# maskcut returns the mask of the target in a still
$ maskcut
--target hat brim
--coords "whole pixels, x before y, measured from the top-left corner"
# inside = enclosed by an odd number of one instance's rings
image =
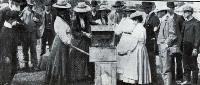
[[[70,8],[72,7],[70,6],[72,5],[68,4],[64,6],[61,6],[55,3],[55,4],[52,5],[53,7],[58,8],[67,8],[65,9]]]
[[[125,5],[113,5],[111,6],[116,8],[117,7],[123,7]]]
[[[80,12],[80,13],[84,12],[88,12],[92,10],[88,5],[84,8],[81,8],[76,6],[73,10],[76,12]]]
[[[171,10],[167,8],[165,9],[157,9],[153,12],[157,12],[164,11],[167,10],[165,11],[169,10]]]

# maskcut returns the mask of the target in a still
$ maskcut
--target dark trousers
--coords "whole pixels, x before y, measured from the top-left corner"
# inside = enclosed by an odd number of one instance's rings
[[[156,65],[155,51],[155,47],[154,40],[150,40],[152,41],[147,41],[148,43],[146,45],[148,53],[150,65],[152,80],[152,85],[157,85],[157,78]]]
[[[199,72],[197,61],[197,56],[192,56],[193,47],[191,43],[187,43],[187,42],[183,44],[183,64],[184,72],[183,77],[184,81],[191,81],[191,71],[192,73],[192,83],[197,84],[198,78],[198,70]]]
[[[42,41],[41,50],[42,52],[40,53],[45,53],[46,51],[46,42],[48,42],[49,48],[51,50],[52,45],[55,35],[54,31],[50,29],[45,29],[42,37]]]
[[[37,45],[36,32],[24,32],[23,35],[23,43],[22,41],[23,53],[25,62],[25,66],[28,66],[29,56],[29,51],[30,49],[31,58],[31,62],[33,65],[33,67],[37,67],[37,62],[38,64],[37,58],[36,45]]]
[[[172,56],[172,70],[171,68],[172,74],[172,80],[182,80],[183,76],[183,72],[182,63],[182,57],[181,53],[174,53]],[[176,62],[175,63],[175,61],[176,61]]]

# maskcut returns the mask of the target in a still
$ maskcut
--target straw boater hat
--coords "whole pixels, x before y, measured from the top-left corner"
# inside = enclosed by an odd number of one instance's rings
[[[53,7],[58,8],[71,8],[71,5],[65,0],[57,0],[57,1],[54,5],[53,3]]]
[[[74,9],[75,12],[81,12],[79,13],[83,12],[87,12],[91,11],[91,9],[89,5],[85,5],[87,4],[84,2],[79,2],[78,4]]]
[[[135,12],[130,15],[130,18],[133,18],[139,16],[143,16],[143,13],[138,11]]]

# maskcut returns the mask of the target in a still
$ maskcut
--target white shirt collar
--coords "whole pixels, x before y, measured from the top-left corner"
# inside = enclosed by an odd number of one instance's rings
[[[195,17],[191,16],[188,20],[188,18],[183,18],[187,21],[189,21],[193,19]]]

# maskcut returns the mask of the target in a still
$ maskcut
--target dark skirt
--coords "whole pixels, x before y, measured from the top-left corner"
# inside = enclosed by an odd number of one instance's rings
[[[2,84],[9,83],[12,79],[17,70],[17,43],[17,39],[16,34],[17,36],[17,32],[16,30],[3,27],[2,30],[2,32],[0,34],[0,85]]]
[[[49,56],[47,70],[46,77],[47,75],[47,83],[49,83],[49,85],[65,85],[66,81],[66,77],[67,73],[69,73],[68,69],[67,71],[68,65],[67,63],[70,62],[67,58],[69,57],[69,47],[64,44],[60,39],[58,36],[56,36],[53,43],[50,55]]]
[[[75,49],[73,49],[63,43],[60,39],[58,35],[57,35],[54,40],[48,62],[47,73],[47,83],[51,85],[72,85],[70,84],[77,85],[82,85],[85,83],[88,85],[87,83],[89,83],[87,79],[88,79],[88,65],[87,65],[89,61],[89,56],[86,55],[80,52]],[[87,50],[85,51],[88,52],[89,46],[88,44],[87,46],[87,42],[83,41],[81,41],[76,45],[75,46],[83,50]]]

